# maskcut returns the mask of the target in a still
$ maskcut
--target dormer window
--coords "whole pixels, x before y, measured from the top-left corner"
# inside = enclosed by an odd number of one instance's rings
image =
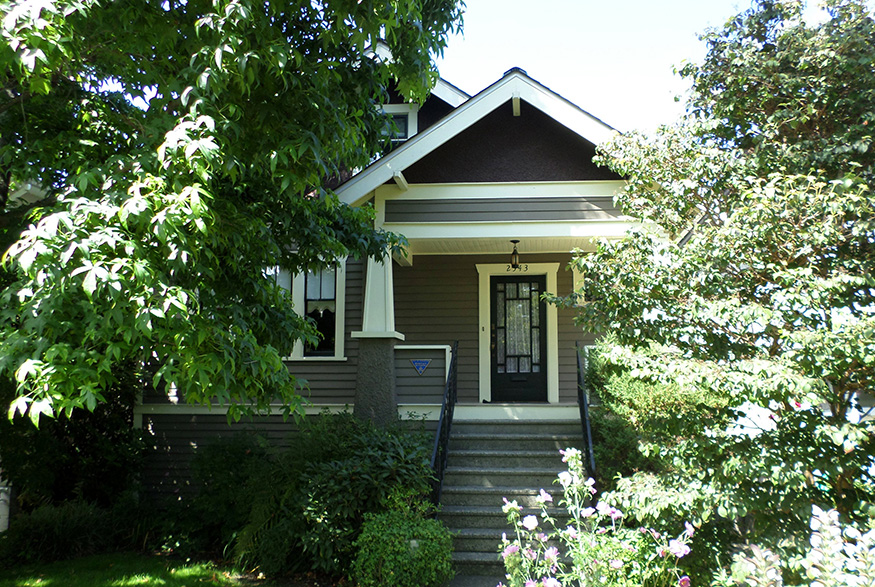
[[[383,111],[390,116],[392,123],[385,131],[385,135],[390,135],[393,143],[398,143],[403,142],[412,137],[418,132],[418,106],[414,104],[392,104],[381,107]]]

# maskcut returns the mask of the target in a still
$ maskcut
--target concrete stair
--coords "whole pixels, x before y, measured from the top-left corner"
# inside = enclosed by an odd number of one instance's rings
[[[454,561],[458,578],[451,583],[452,587],[467,585],[494,585],[504,579],[504,568],[497,550],[503,533],[513,534],[502,510],[504,497],[523,506],[523,515],[540,513],[536,500],[541,488],[551,494],[556,502],[561,495],[561,488],[555,481],[559,472],[566,470],[558,450],[570,447],[581,448],[583,443],[580,420],[554,420],[454,420],[449,444],[448,461],[442,492],[440,519],[454,534]],[[548,512],[561,520],[564,516],[562,510],[550,508]]]

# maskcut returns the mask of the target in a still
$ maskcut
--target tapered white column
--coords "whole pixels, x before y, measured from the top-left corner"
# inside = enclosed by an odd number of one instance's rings
[[[404,336],[395,330],[393,273],[390,259],[380,260],[369,258],[367,268],[363,313],[362,330],[352,333],[352,338],[392,338],[404,341]]]

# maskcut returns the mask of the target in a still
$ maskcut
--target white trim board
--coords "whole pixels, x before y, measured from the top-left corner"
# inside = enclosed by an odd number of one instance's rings
[[[411,184],[406,191],[391,183],[378,187],[375,192],[375,207],[388,200],[434,200],[485,199],[505,199],[541,197],[613,197],[623,189],[627,183],[623,180],[602,180],[557,182],[542,181],[538,182],[493,182],[473,183],[469,182],[424,184]]]
[[[508,264],[477,264],[476,268],[479,275],[478,290],[478,298],[479,386],[479,398],[481,402],[491,400],[490,314],[490,277],[502,275],[546,275],[546,292],[557,293],[557,275],[561,263],[527,263],[528,271],[508,273]],[[559,400],[558,318],[558,310],[554,304],[546,304],[547,333],[547,402],[555,405]]]

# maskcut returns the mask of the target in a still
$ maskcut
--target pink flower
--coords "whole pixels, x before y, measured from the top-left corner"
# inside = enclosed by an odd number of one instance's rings
[[[530,515],[523,518],[522,524],[527,530],[532,531],[538,527],[538,519],[536,515]]]
[[[685,533],[688,538],[691,538],[694,534],[694,528],[689,522],[685,522]]]
[[[681,577],[680,578],[678,582],[678,587],[690,587],[691,583],[690,578],[685,575]]]
[[[537,553],[531,549],[528,548],[523,551],[523,555],[530,560],[535,560],[537,557]]]
[[[539,500],[543,503],[548,503],[553,502],[553,499],[551,495],[544,490],[542,489],[541,488],[539,496]]]
[[[542,542],[546,542],[548,539],[547,535],[544,533],[537,533],[535,537],[538,541]]]
[[[566,534],[569,538],[573,540],[578,538],[578,533],[575,528],[569,525],[566,529]]]
[[[545,551],[544,556],[545,561],[552,561],[558,558],[559,553],[558,548],[554,547],[550,547]]]
[[[505,559],[511,555],[519,552],[519,546],[515,544],[510,544],[502,551],[502,557]]]
[[[660,546],[661,547],[658,547],[656,551],[658,555],[660,558],[664,558],[668,552],[664,547]]]
[[[561,586],[560,582],[556,579],[552,577],[543,580],[543,583],[544,587],[561,587]]]
[[[533,580],[532,579],[528,579],[525,583],[524,587],[537,587],[537,583]]]
[[[596,510],[594,508],[588,507],[581,510],[581,515],[583,518],[587,518],[591,517],[595,514]]]
[[[690,548],[684,543],[677,540],[671,540],[669,543],[669,550],[672,554],[678,558],[681,558],[686,555],[690,553]]]
[[[621,560],[617,559],[612,559],[609,564],[612,569],[619,569],[623,567],[623,563]]]

